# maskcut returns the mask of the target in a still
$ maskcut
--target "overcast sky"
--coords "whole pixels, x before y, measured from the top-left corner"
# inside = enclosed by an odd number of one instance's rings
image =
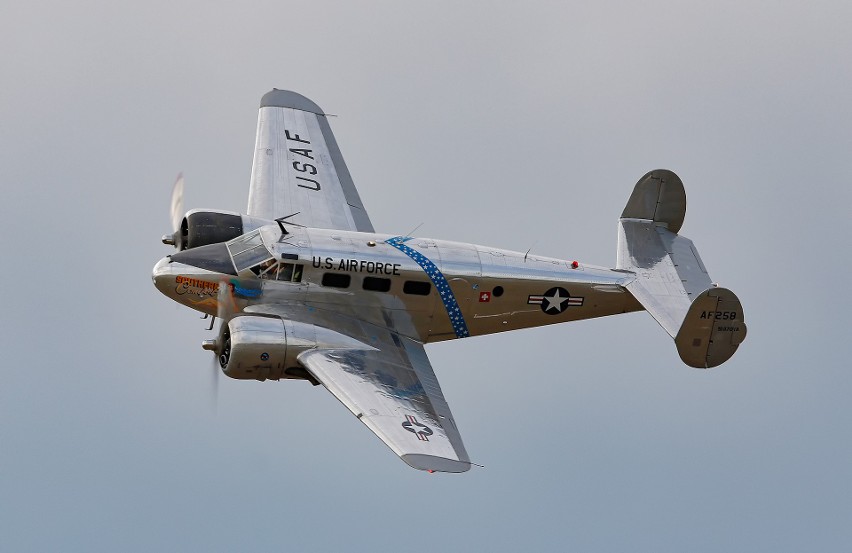
[[[6,2],[0,17],[0,175],[3,245],[2,380],[0,384],[0,551],[808,551],[841,550],[852,541],[852,374],[849,369],[850,179],[852,175],[852,8],[848,2],[463,2],[113,2]],[[611,267],[615,263],[616,221],[637,179],[651,168],[671,168],[684,180],[690,207],[681,233],[694,240],[714,280],[738,293],[745,309],[749,338],[729,363],[707,372],[681,364],[672,341],[646,312],[429,346],[427,350],[477,469],[462,475],[425,474],[407,467],[326,391],[301,382],[220,382],[217,410],[211,397],[210,355],[199,347],[207,322],[159,294],[149,280],[153,265],[165,254],[170,186],[179,170],[187,176],[186,206],[245,210],[259,98],[274,86],[303,93],[332,114],[331,125],[371,219],[379,232],[403,233],[424,222],[417,235],[492,245]]]

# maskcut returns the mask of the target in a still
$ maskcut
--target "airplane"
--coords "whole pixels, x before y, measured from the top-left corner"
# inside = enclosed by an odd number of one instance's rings
[[[171,207],[172,232],[161,239],[178,250],[155,264],[152,277],[157,289],[172,300],[198,311],[221,322],[216,338],[204,341],[202,347],[213,352],[223,373],[230,378],[264,380],[299,379],[323,386],[411,467],[430,472],[466,472],[472,463],[423,345],[429,343],[644,310],[672,337],[681,360],[690,367],[713,368],[728,360],[747,336],[742,305],[733,291],[714,285],[692,241],[678,234],[686,212],[686,195],[680,178],[670,170],[651,170],[638,181],[618,221],[617,259],[613,269],[492,247],[413,236],[376,233],[347,168],[322,108],[296,92],[274,89],[261,98],[246,214],[197,208],[183,214],[183,177],[174,184]]]

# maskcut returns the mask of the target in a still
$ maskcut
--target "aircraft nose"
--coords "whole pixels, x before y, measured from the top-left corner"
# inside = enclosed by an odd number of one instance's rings
[[[165,257],[158,262],[154,267],[152,273],[152,280],[156,288],[162,291],[166,279],[172,276],[171,260],[167,257]]]

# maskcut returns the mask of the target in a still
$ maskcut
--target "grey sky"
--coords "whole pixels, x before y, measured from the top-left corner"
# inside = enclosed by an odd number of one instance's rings
[[[849,371],[849,234],[852,127],[852,8],[848,2],[701,2],[499,3],[171,2],[6,3],[0,18],[0,176],[4,254],[3,378],[0,387],[0,551],[546,551],[788,551],[840,549],[852,540],[852,378]],[[651,168],[669,167],[683,178],[690,203],[682,233],[695,241],[714,280],[736,291],[744,305],[750,338],[729,363],[708,372],[682,366],[670,337],[645,313],[429,346],[428,351],[473,460],[487,467],[462,475],[427,475],[404,465],[325,390],[297,382],[221,382],[217,415],[210,404],[210,357],[198,345],[208,335],[197,315],[166,300],[150,284],[151,267],[170,251],[158,241],[168,229],[168,193],[178,170],[187,176],[186,206],[245,210],[259,97],[273,87],[295,89],[335,115],[331,126],[377,231],[405,232],[422,222],[418,235],[481,243],[610,266],[615,261],[616,221],[637,179]]]

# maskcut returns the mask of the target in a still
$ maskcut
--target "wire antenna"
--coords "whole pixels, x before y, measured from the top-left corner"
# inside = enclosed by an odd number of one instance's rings
[[[407,238],[411,237],[412,234],[425,224],[424,222],[419,223],[415,228],[408,232],[405,236]]]
[[[299,214],[301,212],[295,212],[295,213],[275,219],[278,224],[283,235],[287,235],[289,233],[284,226],[285,221],[286,222],[291,225],[304,228],[304,225],[300,224],[286,220]]]
[[[524,258],[524,262],[528,261],[527,260],[527,258],[531,250],[537,243],[537,241],[533,243],[533,244],[526,252]]]

